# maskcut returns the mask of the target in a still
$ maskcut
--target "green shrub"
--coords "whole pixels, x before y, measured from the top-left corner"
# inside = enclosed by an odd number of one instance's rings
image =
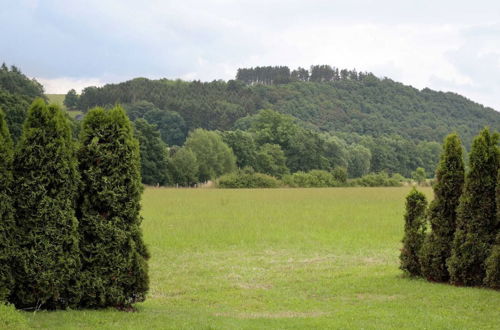
[[[400,256],[400,268],[407,274],[411,276],[421,276],[421,268],[419,258],[419,254],[425,235],[425,213],[427,205],[427,201],[425,195],[414,188],[408,195],[406,199],[406,208],[403,246]]]
[[[237,171],[220,177],[217,184],[219,188],[276,188],[281,186],[281,182],[277,179],[271,176],[262,173],[258,173],[246,168],[247,169]]]
[[[0,302],[5,300],[14,284],[14,278],[11,270],[11,266],[13,254],[16,250],[14,246],[15,242],[12,235],[15,229],[15,225],[11,195],[12,181],[13,143],[5,119],[5,115],[0,108]]]
[[[341,185],[341,183],[337,182],[334,178],[332,174],[326,171],[322,170],[312,170],[308,173],[300,171],[290,175],[286,175],[283,179],[283,182],[287,185],[291,187],[302,187],[306,188],[317,187],[332,187]]]
[[[496,239],[496,243],[493,247],[490,254],[485,263],[486,265],[486,276],[484,282],[484,284],[492,288],[496,289],[500,289],[500,233],[498,233]]]
[[[464,180],[464,165],[462,155],[462,144],[457,134],[450,134],[445,140],[440,162],[436,171],[436,181],[433,187],[434,193],[434,199],[429,206],[428,219],[431,226],[432,232],[427,235],[422,248],[421,255],[422,275],[429,280],[443,282],[448,281],[449,275],[446,264],[447,259],[451,256],[451,244],[454,236],[457,216],[456,211],[463,188]]]
[[[332,174],[334,181],[340,184],[345,185],[347,181],[348,173],[346,168],[344,167],[335,167],[332,172]]]
[[[351,186],[374,187],[392,187],[401,186],[402,182],[401,180],[402,176],[398,174],[394,174],[391,178],[386,172],[381,172],[377,173],[371,173],[359,178],[351,180]]]
[[[118,106],[108,112],[99,107],[89,111],[83,122],[80,140],[80,148],[78,154],[83,183],[78,206],[81,257],[82,261],[81,282],[83,293],[80,306],[96,308],[110,306],[125,307],[145,299],[148,288],[148,274],[147,261],[149,255],[143,241],[140,226],[142,219],[140,215],[140,200],[143,189],[141,182],[138,141],[134,138],[132,126],[123,109]]]
[[[14,193],[18,242],[19,248],[15,264],[16,285],[10,300],[18,308],[39,308],[56,309],[75,305],[81,293],[76,279],[80,266],[78,243],[78,224],[75,214],[75,202],[79,179],[74,146],[69,125],[61,109],[56,106],[47,106],[42,99],[36,99],[30,107],[21,138],[15,153],[14,164]]]
[[[452,246],[452,252],[447,264],[450,275],[450,279],[453,284],[464,285],[482,285],[485,277],[485,261],[489,255],[495,239],[497,229],[496,210],[496,199],[495,195],[497,175],[499,166],[499,154],[498,145],[499,137],[497,133],[491,134],[489,129],[484,129],[473,141],[469,159],[470,168],[465,180],[464,190],[460,200],[457,215],[456,230]]]

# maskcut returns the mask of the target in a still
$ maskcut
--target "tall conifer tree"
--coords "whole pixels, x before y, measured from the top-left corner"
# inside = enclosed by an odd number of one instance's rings
[[[80,139],[81,145],[78,153],[83,184],[79,204],[78,216],[80,221],[80,247],[82,255],[82,269],[81,278],[84,295],[81,301],[82,307],[91,307],[96,308],[109,306],[128,307],[133,303],[144,300],[148,287],[148,275],[147,260],[149,256],[142,239],[140,224],[142,219],[139,214],[142,189],[140,170],[139,145],[133,134],[132,125],[121,107],[116,107],[108,111],[101,108],[95,108],[88,113],[84,120]]]
[[[499,153],[498,146],[499,137],[497,133],[492,134],[487,128],[474,138],[470,154],[470,169],[466,176],[463,194],[462,194],[457,212],[457,224],[453,242],[451,256],[448,261],[448,267],[451,283],[461,285],[482,285],[485,277],[485,261],[489,254],[495,239],[496,213],[496,200],[495,195],[497,175],[499,164]]]
[[[447,281],[449,278],[446,262],[451,253],[451,244],[454,237],[456,222],[456,211],[462,191],[464,182],[464,167],[462,155],[462,147],[461,142],[457,134],[450,134],[444,141],[443,149],[440,162],[436,171],[436,183],[434,186],[434,199],[429,206],[428,219],[431,226],[432,232],[426,236],[422,247],[420,259],[422,268],[422,275],[429,280],[443,282]]]
[[[499,169],[497,178],[496,195],[496,205],[497,209],[496,218],[496,240],[490,255],[486,261],[486,273],[485,284],[491,288],[500,289],[500,171]]]
[[[14,191],[17,227],[16,231],[19,247],[15,265],[16,285],[11,300],[19,308],[45,308],[49,309],[62,308],[75,305],[78,300],[79,292],[76,277],[80,264],[79,259],[77,221],[75,214],[75,199],[79,181],[73,141],[68,123],[61,109],[56,106],[47,106],[42,99],[36,99],[30,107],[21,138],[15,153],[14,164],[14,172],[15,186]]]
[[[401,269],[411,276],[421,276],[421,271],[419,257],[418,255],[425,236],[425,213],[427,206],[427,200],[424,194],[414,189],[406,196],[406,208],[403,247],[400,256],[400,269]]]
[[[12,179],[13,143],[7,125],[4,112],[0,108],[0,302],[7,298],[14,283],[13,275],[11,271],[11,266],[13,254],[16,250],[14,246],[14,240],[12,236],[15,226],[13,214],[12,201],[11,197]]]

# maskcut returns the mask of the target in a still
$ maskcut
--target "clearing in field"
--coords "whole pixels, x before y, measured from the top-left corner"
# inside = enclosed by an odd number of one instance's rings
[[[398,258],[403,229],[404,198],[410,188],[335,188],[313,189],[224,190],[208,189],[149,189],[143,196],[144,235],[152,255],[150,262],[151,289],[147,301],[137,305],[137,311],[129,313],[110,309],[102,311],[70,311],[23,313],[29,325],[35,327],[70,329],[120,328],[124,329],[191,328],[363,328],[495,329],[500,323],[500,294],[493,290],[457,287],[401,277]],[[432,190],[427,188],[423,191],[431,198]]]

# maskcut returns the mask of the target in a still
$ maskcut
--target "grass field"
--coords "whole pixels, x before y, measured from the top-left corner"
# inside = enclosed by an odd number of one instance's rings
[[[500,322],[500,292],[483,289],[457,287],[404,278],[398,268],[398,257],[403,225],[404,199],[410,188],[356,188],[233,190],[211,189],[160,189],[148,188],[143,197],[144,234],[152,255],[150,262],[151,289],[147,301],[137,305],[137,312],[120,312],[112,309],[101,311],[72,311],[21,313],[29,326],[37,328],[88,329],[116,328],[129,329],[192,328],[197,329],[336,328],[392,329],[415,328],[440,329],[498,329]],[[431,196],[431,188],[425,188],[426,195]]]

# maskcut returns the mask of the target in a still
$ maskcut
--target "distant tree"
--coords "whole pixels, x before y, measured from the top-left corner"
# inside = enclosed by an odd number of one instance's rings
[[[221,134],[223,140],[233,151],[236,157],[236,163],[239,168],[243,168],[249,166],[255,168],[256,164],[255,163],[256,159],[257,149],[255,142],[251,134],[247,132],[240,130],[233,131],[229,131],[223,132]]]
[[[406,206],[405,223],[403,245],[400,256],[400,268],[406,273],[411,276],[421,276],[420,263],[418,255],[425,236],[425,213],[427,205],[427,201],[424,194],[413,189],[406,198]]]
[[[166,144],[170,145],[174,145],[181,146],[185,141],[187,134],[187,128],[186,124],[184,120],[177,112],[161,110],[157,109],[153,109],[145,113],[144,117],[149,123],[156,124],[160,133],[160,137]]]
[[[289,173],[289,170],[286,165],[286,158],[284,153],[279,145],[273,144],[263,144],[259,149],[256,155],[255,168],[256,171],[262,173],[270,175],[280,179],[284,175]]]
[[[412,173],[412,178],[416,181],[418,185],[423,185],[421,184],[425,183],[427,175],[424,168],[420,167],[419,167],[413,172]]]
[[[236,159],[230,147],[225,143],[223,141],[220,135],[215,132],[202,129],[196,129],[190,133],[186,141],[185,146],[193,151],[198,162],[199,170],[198,175],[201,182],[213,179],[223,174],[231,172],[236,169]]]
[[[461,141],[457,134],[450,134],[445,139],[442,150],[441,159],[436,171],[436,182],[434,186],[434,199],[430,204],[428,214],[428,218],[432,230],[426,237],[422,247],[420,259],[421,261],[422,275],[429,280],[434,281],[443,282],[448,281],[449,275],[446,264],[447,259],[451,256],[451,245],[455,232],[457,215],[456,210],[459,204],[459,200],[462,193],[464,182],[464,167]]]
[[[140,214],[140,200],[143,189],[140,172],[140,154],[138,141],[134,138],[132,125],[121,107],[116,107],[108,111],[101,108],[95,108],[89,111],[83,122],[78,154],[80,171],[83,183],[78,204],[79,227],[82,268],[80,275],[80,284],[84,293],[80,302],[81,307],[97,308],[110,306],[123,307],[145,300],[149,285],[147,261],[149,254],[143,241],[140,225],[142,221]]]
[[[489,255],[495,239],[496,230],[496,201],[495,196],[496,182],[500,161],[500,156],[498,148],[499,137],[497,133],[490,133],[489,129],[485,129],[474,139],[469,158],[469,171],[466,176],[463,194],[462,194],[457,212],[457,224],[453,242],[451,256],[448,262],[448,268],[450,275],[450,279],[453,284],[466,285],[482,285],[485,277],[485,261]]]
[[[199,167],[197,159],[195,154],[192,150],[188,148],[182,147],[176,151],[174,155],[170,158],[169,167],[170,174],[173,183],[178,184],[182,186],[191,186],[198,182],[198,171]]]
[[[310,171],[314,169],[327,170],[331,169],[329,159],[326,158],[324,154],[325,146],[324,147],[324,141],[319,133],[310,130],[299,128],[293,136],[291,137],[288,148],[284,150],[287,158],[287,165],[291,171]]]
[[[17,243],[12,235],[15,231],[15,225],[13,203],[12,199],[13,177],[12,173],[13,151],[13,143],[5,119],[5,115],[0,108],[0,302],[5,301],[14,285],[15,282],[11,267],[14,255],[17,251],[15,244]]]
[[[75,90],[74,89],[70,89],[65,96],[63,104],[69,109],[75,109],[78,105],[78,96]]]
[[[253,117],[251,124],[250,131],[255,134],[255,140],[258,145],[269,143],[270,144],[278,144],[286,153],[291,147],[292,140],[298,132],[299,128],[295,123],[293,117],[276,112],[272,110],[261,110],[258,114]]]
[[[348,168],[348,158],[347,146],[345,141],[335,136],[326,135],[323,136],[324,142],[324,149],[322,153],[329,163],[329,167],[333,169],[334,168],[339,167]]]
[[[167,171],[168,161],[167,157],[168,153],[167,146],[160,138],[160,135],[155,125],[151,125],[144,119],[141,118],[136,120],[134,124],[135,128],[134,132],[136,137],[139,142],[141,161],[141,175],[143,183],[149,185],[167,185]]]
[[[80,269],[80,260],[78,244],[78,222],[75,216],[75,202],[79,180],[75,150],[70,129],[62,110],[55,105],[47,106],[43,99],[36,99],[30,108],[23,132],[15,153],[14,164],[14,172],[15,184],[13,193],[16,212],[16,235],[18,242],[18,251],[14,265],[16,280],[16,286],[10,300],[18,308],[36,309],[40,308],[55,309],[75,306],[81,293],[77,280],[77,276]]]
[[[356,145],[349,146],[347,151],[348,155],[348,173],[350,178],[360,177],[368,173],[370,169],[371,153],[369,149],[361,145]]]
[[[332,175],[334,179],[337,183],[344,184],[347,182],[348,175],[347,170],[345,167],[335,167],[332,171]]]

